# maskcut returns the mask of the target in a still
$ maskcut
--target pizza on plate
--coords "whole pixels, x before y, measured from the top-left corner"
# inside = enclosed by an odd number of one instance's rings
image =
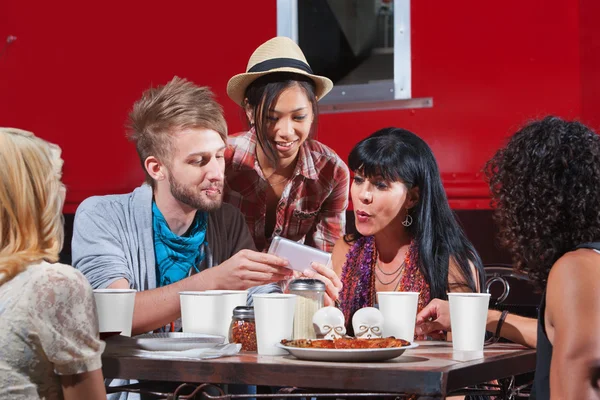
[[[359,338],[345,338],[329,340],[325,339],[309,340],[311,339],[282,340],[281,344],[285,346],[303,348],[345,349],[364,349],[387,348],[404,347],[410,345],[410,342],[401,339],[397,339],[393,337],[365,339]]]

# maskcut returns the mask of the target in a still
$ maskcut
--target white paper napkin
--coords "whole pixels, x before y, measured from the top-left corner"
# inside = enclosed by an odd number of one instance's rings
[[[162,359],[208,359],[236,355],[241,349],[241,344],[231,343],[230,344],[220,345],[210,348],[193,349],[182,351],[149,351],[136,349],[135,355],[140,357]]]
[[[234,343],[219,345],[213,347],[192,349],[180,351],[150,351],[141,349],[137,347],[133,339],[122,337],[111,338],[106,341],[105,354],[109,354],[115,356],[132,356],[148,358],[165,359],[208,359],[236,355],[241,349],[241,344]]]

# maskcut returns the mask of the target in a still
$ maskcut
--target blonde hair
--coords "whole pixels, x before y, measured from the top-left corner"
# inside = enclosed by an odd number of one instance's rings
[[[32,263],[44,260],[51,262],[58,261],[64,238],[62,210],[63,202],[61,177],[62,163],[60,148],[37,137],[33,133],[13,128],[0,128],[0,203],[0,285],[11,279]]]
[[[136,144],[136,148],[146,175],[146,182],[153,186],[154,182],[145,169],[144,162],[150,156],[154,156],[169,166],[172,150],[171,135],[175,130],[193,128],[210,129],[220,134],[225,143],[227,139],[227,127],[222,108],[215,100],[212,91],[207,87],[200,87],[189,81],[176,76],[166,85],[146,90],[140,99],[136,101],[129,116],[129,138]]]

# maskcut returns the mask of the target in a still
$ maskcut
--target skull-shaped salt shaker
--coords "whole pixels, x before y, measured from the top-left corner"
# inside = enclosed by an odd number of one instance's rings
[[[365,307],[355,312],[352,321],[354,332],[356,338],[378,338],[382,336],[382,331],[384,319],[383,314],[377,308],[371,307]]]
[[[334,307],[323,307],[315,313],[312,320],[317,338],[329,339],[342,338],[346,334],[345,319],[342,311]]]

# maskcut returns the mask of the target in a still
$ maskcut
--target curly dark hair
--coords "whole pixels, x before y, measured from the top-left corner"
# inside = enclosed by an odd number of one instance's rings
[[[600,240],[600,138],[589,128],[578,122],[570,122],[552,116],[530,123],[514,134],[506,146],[498,151],[485,167],[486,176],[490,187],[495,220],[500,229],[500,243],[511,252],[515,268],[527,273],[540,289],[545,288],[549,272],[553,264],[564,254],[580,244]]]

